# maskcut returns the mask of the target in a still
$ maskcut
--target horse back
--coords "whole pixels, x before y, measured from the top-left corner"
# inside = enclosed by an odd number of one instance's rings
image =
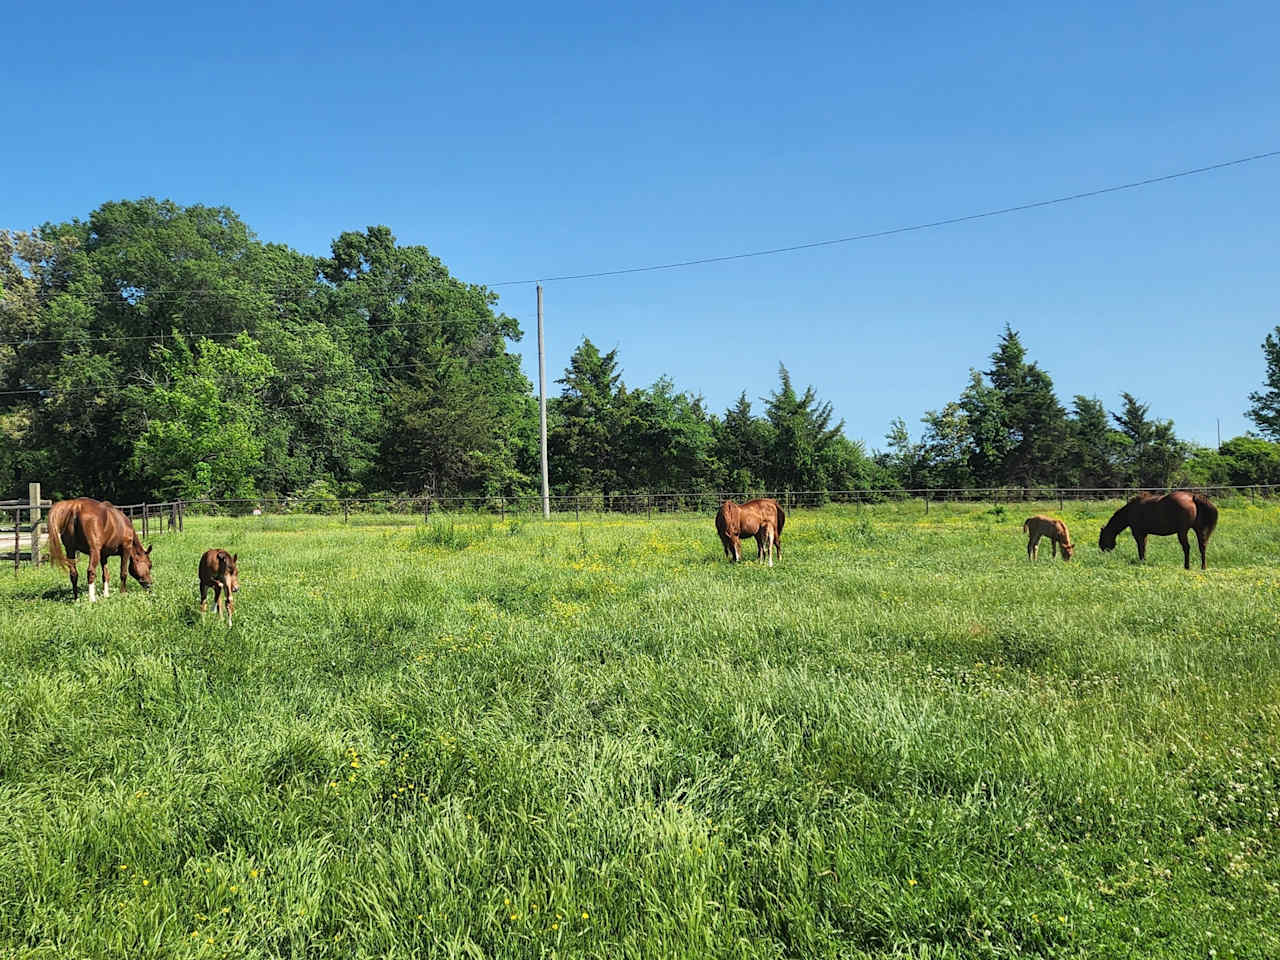
[[[231,555],[223,549],[211,548],[202,555],[199,566],[198,573],[201,584],[212,585],[226,573],[230,572],[232,561]]]

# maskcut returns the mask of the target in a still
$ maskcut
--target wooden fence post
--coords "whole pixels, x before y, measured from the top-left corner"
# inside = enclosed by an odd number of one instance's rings
[[[21,506],[14,506],[14,570],[16,575],[19,569],[20,553],[20,539],[19,541],[21,522]]]
[[[40,529],[42,516],[41,507],[41,483],[29,483],[29,499],[31,506],[31,563],[34,567],[40,564]]]

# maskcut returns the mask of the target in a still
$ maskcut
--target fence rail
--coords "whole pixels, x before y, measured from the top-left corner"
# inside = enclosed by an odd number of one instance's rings
[[[778,500],[785,508],[810,508],[833,504],[864,505],[886,502],[920,501],[927,512],[933,504],[990,502],[995,506],[1002,504],[1057,501],[1061,509],[1067,501],[1102,501],[1126,499],[1142,492],[1163,493],[1179,488],[1220,498],[1240,496],[1256,499],[1280,497],[1280,485],[1216,485],[1196,487],[1056,487],[1044,486],[964,488],[882,488],[824,491],[781,490],[747,491],[711,490],[675,492],[635,492],[562,494],[550,496],[551,513],[562,518],[590,513],[638,514],[704,512],[713,511],[725,499],[743,500],[763,496]],[[190,500],[181,503],[181,510],[228,515],[310,513],[340,514],[348,518],[353,513],[390,513],[430,515],[434,512],[470,512],[506,515],[540,515],[542,504],[539,494],[517,495],[328,497],[274,497]]]
[[[0,500],[0,563],[12,562],[15,572],[24,561],[37,566],[48,558],[47,512],[54,504],[40,495],[41,485],[33,482],[30,486],[29,498],[25,500]],[[169,501],[160,503],[148,503],[117,505],[144,538],[166,530],[182,530],[184,510],[182,501]]]
[[[774,498],[790,510],[840,504],[860,506],[889,502],[919,502],[927,513],[935,505],[989,502],[993,505],[1057,501],[1060,509],[1068,502],[1123,500],[1142,492],[1161,493],[1180,488],[1218,498],[1247,497],[1254,500],[1280,498],[1280,484],[1184,487],[1064,487],[1042,486],[959,488],[872,488],[857,490],[775,490],[739,491],[723,490],[557,494],[550,498],[553,519],[577,519],[587,512],[647,515],[714,511],[724,499],[744,500],[762,496]],[[352,514],[415,514],[428,518],[434,513],[466,512],[508,516],[541,516],[542,500],[538,494],[516,495],[327,497],[273,497],[181,500],[117,505],[145,539],[167,531],[182,532],[187,512],[235,516],[310,513],[342,514],[348,520]],[[40,484],[32,484],[29,500],[0,500],[0,564],[11,560],[16,571],[22,561],[37,565],[48,556],[45,516],[52,503],[40,497]]]

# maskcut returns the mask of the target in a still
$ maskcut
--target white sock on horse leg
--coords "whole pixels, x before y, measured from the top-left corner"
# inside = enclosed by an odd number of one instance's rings
[[[109,597],[109,581],[104,579],[103,584],[103,599]]]
[[[89,602],[91,603],[96,602],[96,584],[90,581],[89,586]]]

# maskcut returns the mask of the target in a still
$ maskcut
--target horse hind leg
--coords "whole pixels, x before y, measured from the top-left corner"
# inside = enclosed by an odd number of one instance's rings
[[[1208,537],[1198,528],[1196,532],[1197,541],[1201,558],[1201,570],[1207,569],[1206,553],[1207,541]]]
[[[101,567],[101,558],[99,552],[91,549],[88,556],[87,571],[87,576],[89,600],[90,603],[95,603],[97,599],[96,592],[95,576],[97,569]]]
[[[79,580],[78,566],[74,552],[68,552],[68,572],[71,585],[73,592],[73,601],[78,600],[79,590],[78,586]]]
[[[1180,530],[1177,535],[1184,554],[1184,569],[1190,570],[1190,548],[1188,534],[1186,530]]]

